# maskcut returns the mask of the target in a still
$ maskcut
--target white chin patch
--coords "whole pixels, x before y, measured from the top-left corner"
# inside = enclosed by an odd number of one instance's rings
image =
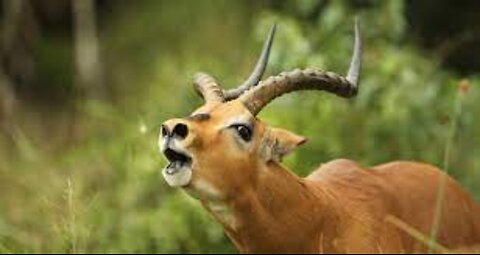
[[[174,187],[182,187],[187,185],[190,183],[192,176],[192,170],[190,166],[183,165],[174,163],[170,163],[169,165],[162,170],[162,174],[169,186]]]

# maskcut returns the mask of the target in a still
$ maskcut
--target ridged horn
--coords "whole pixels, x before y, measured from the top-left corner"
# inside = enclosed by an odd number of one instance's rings
[[[245,82],[236,88],[225,91],[224,94],[225,100],[227,101],[235,99],[248,90],[258,84],[262,77],[268,63],[269,56],[273,41],[276,29],[276,25],[274,23],[270,29],[267,39],[264,44],[262,51],[253,71]]]
[[[194,75],[194,80],[193,82],[195,91],[207,102],[224,102],[224,97],[222,89],[219,86],[215,79],[211,76],[205,73],[198,73]]]
[[[363,48],[361,35],[359,25],[357,20],[355,20],[355,40],[352,58],[346,78],[338,74],[321,70],[308,68],[303,70],[298,69],[287,72],[283,72],[279,75],[270,77],[259,83],[259,85],[240,96],[239,99],[253,115],[257,115],[269,102],[280,96],[294,91],[305,90],[322,90],[347,98],[353,97],[357,94],[359,81]]]

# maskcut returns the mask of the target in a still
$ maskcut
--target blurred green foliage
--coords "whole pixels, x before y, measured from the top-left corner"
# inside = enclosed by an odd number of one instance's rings
[[[110,22],[101,28],[100,40],[112,96],[110,101],[78,100],[64,109],[48,109],[43,113],[37,113],[35,107],[23,107],[13,148],[3,136],[1,141],[0,186],[0,252],[11,252],[204,253],[235,252],[222,229],[201,207],[198,202],[178,190],[168,188],[159,174],[165,162],[159,153],[156,142],[160,123],[169,118],[186,115],[201,104],[191,86],[191,78],[195,72],[202,70],[213,74],[228,88],[240,83],[248,74],[254,63],[269,26],[276,22],[278,30],[267,74],[276,74],[283,70],[311,66],[339,72],[347,69],[353,41],[353,17],[360,16],[365,44],[364,65],[360,93],[355,100],[349,101],[319,92],[301,92],[278,99],[262,112],[260,118],[271,125],[286,128],[309,138],[309,142],[286,160],[285,164],[300,175],[306,175],[321,163],[336,158],[350,158],[369,166],[397,159],[424,161],[441,167],[451,121],[458,121],[459,128],[454,140],[449,171],[472,193],[480,197],[480,106],[479,76],[469,77],[471,88],[462,102],[464,111],[457,117],[452,115],[458,92],[457,85],[462,78],[440,68],[437,61],[416,48],[407,38],[402,1],[374,1],[374,7],[363,9],[353,8],[344,1],[331,1],[318,18],[306,18],[316,1],[292,1],[285,2],[282,8],[266,8],[262,3],[233,1],[144,1],[118,8],[107,14]],[[44,82],[71,83],[65,64],[71,58],[60,41],[45,41],[39,45],[39,53],[52,57],[41,65],[48,77]]]

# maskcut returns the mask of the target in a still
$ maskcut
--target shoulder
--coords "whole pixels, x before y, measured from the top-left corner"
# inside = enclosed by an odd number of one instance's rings
[[[357,162],[347,159],[336,159],[331,161],[321,164],[319,168],[318,168],[310,174],[307,178],[310,179],[315,179],[323,177],[329,175],[327,176],[334,175],[344,175],[349,173],[351,174],[362,170],[362,168]]]
[[[409,161],[395,161],[371,167],[375,170],[385,175],[395,175],[423,177],[432,176],[437,176],[443,174],[441,170],[435,166],[426,163]]]

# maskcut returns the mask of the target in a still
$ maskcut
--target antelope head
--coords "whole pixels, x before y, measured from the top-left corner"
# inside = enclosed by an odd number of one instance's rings
[[[173,187],[182,187],[199,197],[222,199],[230,197],[248,185],[254,185],[259,174],[273,164],[277,163],[286,155],[305,142],[305,138],[285,130],[268,126],[255,116],[270,102],[280,96],[290,92],[302,90],[323,90],[348,99],[356,95],[361,64],[362,46],[358,25],[355,23],[355,40],[353,54],[346,77],[330,72],[309,68],[284,72],[260,82],[266,66],[275,31],[275,25],[271,28],[258,61],[250,77],[238,87],[230,90],[223,90],[212,76],[204,73],[197,74],[194,78],[194,88],[206,103],[187,117],[170,119],[162,124],[159,145],[169,163],[162,173],[167,183]]]

